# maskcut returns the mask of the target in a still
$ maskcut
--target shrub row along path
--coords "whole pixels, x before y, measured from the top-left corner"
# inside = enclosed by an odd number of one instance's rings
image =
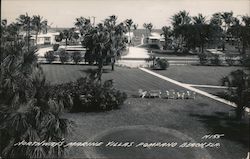
[[[217,159],[226,158],[230,159],[245,158],[248,151],[248,144],[249,140],[248,136],[249,128],[248,123],[245,124],[232,121],[228,114],[232,107],[203,96],[199,96],[194,100],[155,99],[144,99],[131,97],[132,94],[137,94],[139,88],[150,90],[167,90],[171,89],[180,90],[186,89],[137,69],[130,69],[116,66],[115,71],[111,72],[109,67],[105,67],[103,79],[114,79],[114,84],[116,88],[127,92],[130,96],[125,103],[120,109],[107,112],[95,113],[65,113],[64,116],[76,123],[75,131],[66,140],[70,142],[76,141],[80,142],[91,141],[103,141],[105,145],[108,141],[127,142],[134,142],[135,145],[141,142],[146,142],[150,143],[157,142],[178,142],[178,146],[184,142],[194,142],[203,143],[205,142],[220,143],[220,147],[208,148],[204,149],[200,148],[173,148],[165,147],[161,148],[157,147],[146,148],[140,147],[108,147],[104,146],[96,147],[74,147],[68,148],[68,156],[75,158],[93,157],[112,158],[136,158],[168,158],[200,158],[200,156],[204,156]],[[79,65],[42,65],[47,78],[52,83],[61,83],[75,80],[86,75],[87,70],[94,67]],[[211,139],[207,140],[201,139],[205,134],[218,134],[224,134],[223,138],[215,140]],[[212,83],[201,83],[200,84],[214,84]],[[188,76],[183,73],[183,77]],[[197,75],[192,78],[199,77]]]

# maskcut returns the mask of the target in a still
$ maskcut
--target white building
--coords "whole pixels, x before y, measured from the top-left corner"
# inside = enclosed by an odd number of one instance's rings
[[[56,33],[52,33],[40,34],[37,36],[37,44],[43,45],[46,44],[54,44],[58,43],[56,41],[56,37],[60,35],[60,33],[58,32],[54,32]],[[34,39],[35,41],[36,36],[34,35],[33,34],[31,39]]]

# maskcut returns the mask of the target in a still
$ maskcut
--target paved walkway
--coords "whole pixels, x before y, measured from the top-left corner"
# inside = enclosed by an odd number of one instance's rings
[[[167,81],[175,84],[182,87],[195,92],[204,96],[208,97],[212,99],[228,105],[233,107],[237,107],[235,103],[229,101],[214,95],[208,93],[204,91],[200,90],[196,88],[194,88],[187,84],[179,82],[170,78],[166,77],[149,70],[144,68],[140,68],[140,70],[141,70],[157,77]],[[249,113],[249,108],[244,109]]]

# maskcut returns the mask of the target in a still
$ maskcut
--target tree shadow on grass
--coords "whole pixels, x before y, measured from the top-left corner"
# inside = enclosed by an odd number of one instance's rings
[[[232,117],[229,117],[228,113],[220,112],[216,112],[212,115],[190,114],[190,116],[198,118],[198,120],[202,122],[213,134],[216,134],[221,133],[225,135],[224,137],[225,139],[237,142],[245,146],[245,147],[249,147],[249,120],[241,121],[236,120]]]

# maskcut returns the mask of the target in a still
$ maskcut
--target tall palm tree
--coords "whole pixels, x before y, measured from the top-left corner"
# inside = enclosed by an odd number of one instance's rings
[[[189,14],[190,13],[184,10],[183,11],[179,11],[178,13],[173,15],[171,19],[172,19],[172,24],[174,28],[178,26],[183,25],[190,24],[191,20],[191,18]]]
[[[151,22],[149,23],[144,23],[143,26],[146,30],[146,33],[147,39],[148,41],[148,36],[150,35],[153,28],[153,24]],[[148,33],[147,31],[149,31],[149,34]]]
[[[32,19],[32,24],[34,27],[35,32],[36,30],[36,36],[35,38],[36,42],[36,46],[37,44],[37,39],[38,35],[42,30],[46,30],[47,26],[47,20],[43,20],[43,19],[44,18],[39,15],[34,15]]]
[[[130,39],[129,44],[131,44],[131,35],[130,37],[131,28],[133,24],[133,20],[131,19],[127,19],[126,21],[125,19],[125,24],[128,30],[129,34],[129,41]]]
[[[171,34],[171,28],[167,26],[163,26],[165,27],[162,27],[163,34],[165,39],[165,48],[166,48],[168,44],[168,40]]]
[[[24,15],[20,15],[19,18],[16,19],[18,24],[22,27],[22,29],[26,31],[26,36],[27,42],[26,42],[28,49],[29,52],[30,48],[30,32],[32,28],[31,22],[32,22],[31,16],[30,18],[29,15],[27,13]]]
[[[225,46],[227,34],[227,32],[231,25],[233,21],[233,13],[232,11],[230,12],[223,12],[221,15],[222,20],[224,24],[221,24],[224,26],[222,26],[224,29],[223,41],[222,45],[222,49],[223,51],[225,50]]]
[[[193,23],[196,24],[201,24],[202,25],[207,23],[206,18],[207,17],[203,16],[200,12],[198,15],[199,16],[194,16],[193,19]]]
[[[78,28],[82,36],[84,35],[86,31],[92,27],[92,25],[90,19],[85,18],[83,17],[79,17],[81,18],[76,18],[75,26]]]

